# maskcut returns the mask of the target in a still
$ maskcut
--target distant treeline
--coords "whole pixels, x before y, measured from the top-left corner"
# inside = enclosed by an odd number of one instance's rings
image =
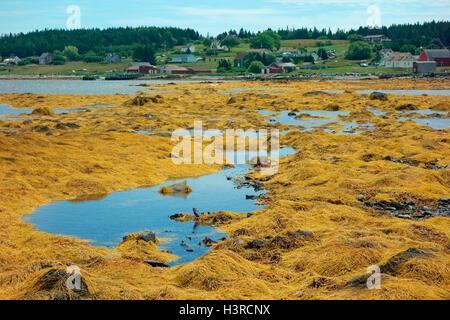
[[[399,50],[403,45],[411,44],[417,47],[427,47],[434,38],[439,38],[446,47],[450,44],[450,21],[444,21],[440,22],[432,21],[423,23],[391,25],[392,26],[378,28],[360,27],[359,29],[343,30],[338,29],[334,32],[330,29],[320,29],[314,28],[310,29],[306,28],[292,29],[288,28],[275,31],[283,40],[300,39],[317,39],[346,40],[352,34],[357,34],[362,36],[383,34],[392,39],[391,47],[395,50]],[[243,39],[255,37],[257,34],[241,29],[239,32],[235,30],[231,30],[220,35],[219,38],[225,38],[228,33],[234,34]]]
[[[62,51],[67,46],[75,46],[81,55],[85,54],[91,51],[98,55],[103,55],[109,52],[115,52],[125,56],[132,56],[139,46],[145,45],[150,47],[154,51],[172,48],[176,45],[182,45],[193,41],[206,39],[193,29],[149,27],[131,28],[126,28],[92,29],[66,30],[48,30],[31,32],[26,34],[11,34],[0,37],[0,56],[7,57],[14,55],[21,57],[38,56],[44,52]],[[377,29],[366,27],[344,31],[339,29],[334,32],[329,29],[318,30],[317,28],[281,29],[273,32],[278,34],[282,40],[297,39],[318,39],[345,40],[354,33],[362,36],[377,34],[383,34],[393,39],[389,46],[398,51],[402,46],[411,44],[417,47],[427,47],[433,39],[439,38],[446,47],[450,42],[450,22],[446,21],[438,22],[433,21],[424,23],[393,25]],[[252,38],[259,34],[242,29],[238,31],[232,30],[221,34],[216,38],[223,39],[230,34],[234,34],[244,40]]]
[[[78,48],[80,55],[92,51],[98,54],[105,54],[112,51],[128,56],[132,54],[137,46],[144,44],[151,45],[155,51],[166,47],[171,48],[175,45],[185,44],[190,41],[198,40],[200,37],[199,33],[191,29],[148,27],[133,28],[129,27],[128,28],[90,29],[66,30],[48,30],[31,32],[26,34],[13,34],[5,35],[0,38],[0,56],[5,57],[16,55],[20,57],[38,56],[45,52],[53,52],[56,50],[62,51],[67,46],[74,46]]]

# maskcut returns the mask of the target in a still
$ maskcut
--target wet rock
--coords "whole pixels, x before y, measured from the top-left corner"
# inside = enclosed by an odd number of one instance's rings
[[[434,257],[432,249],[426,249],[410,248],[406,250],[397,254],[388,260],[389,261],[380,267],[380,272],[392,275],[397,275],[399,271],[404,264],[410,260],[414,258],[421,258],[421,259]]]
[[[249,242],[245,245],[246,250],[247,249],[257,249],[261,248],[266,244],[269,242],[266,240],[253,240]]]
[[[164,195],[185,195],[190,193],[193,191],[192,188],[187,185],[187,181],[167,186],[162,186],[164,187],[160,188],[159,192]]]
[[[438,200],[437,204],[433,207],[425,206],[417,207],[415,201],[411,199],[403,203],[401,202],[390,201],[370,202],[365,202],[365,206],[377,209],[375,210],[389,211],[392,217],[407,219],[420,220],[430,218],[436,216],[443,216],[447,217],[450,216],[450,204],[447,198],[443,198]]]
[[[55,116],[55,114],[53,110],[51,108],[47,107],[39,107],[41,108],[34,109],[32,112],[33,115],[53,116]]]
[[[67,282],[73,274],[60,269],[52,269],[48,271],[38,279],[28,292],[31,292],[25,296],[25,299],[34,300],[42,299],[57,300],[72,300],[89,299],[91,296],[87,285],[81,275],[80,287],[72,290],[67,287]]]
[[[302,95],[305,96],[312,96],[325,95],[329,95],[329,93],[328,92],[320,91],[310,91],[312,92],[307,92]]]
[[[372,100],[379,100],[384,101],[388,100],[388,98],[386,94],[381,92],[372,92],[369,97]]]
[[[171,268],[170,267],[168,264],[161,262],[150,260],[144,260],[144,263],[146,263],[153,267],[167,268]]]
[[[33,131],[41,133],[46,133],[51,132],[50,128],[48,126],[44,125],[37,125],[32,128]]]
[[[141,239],[147,242],[156,242],[156,235],[152,231],[146,230],[142,232]]]
[[[237,99],[234,97],[232,97],[228,100],[227,104],[233,104],[237,102]]]
[[[139,232],[129,234],[124,237],[123,236],[123,241],[136,240],[142,240],[146,242],[152,242],[156,243],[156,234],[151,231],[147,230]]]
[[[296,112],[291,111],[291,112],[288,113],[288,116],[296,116],[297,115]]]
[[[335,156],[331,156],[333,157],[328,157],[322,158],[319,160],[326,161],[336,161],[341,159]]]
[[[64,130],[68,128],[77,129],[81,127],[77,124],[73,123],[58,123],[55,127],[55,128],[60,130]]]
[[[193,212],[195,216],[196,217],[200,217],[201,214],[198,209],[194,208],[193,207]]]
[[[383,160],[391,162],[405,164],[413,166],[417,166],[421,163],[419,161],[415,160],[408,159],[404,158],[397,159],[393,157],[389,156],[386,156]]]
[[[419,108],[416,105],[412,104],[402,104],[398,106],[395,109],[399,111],[404,110],[416,110]]]
[[[243,180],[235,181],[237,190],[238,189],[240,189],[244,187],[250,188],[250,187],[254,189],[256,192],[264,189],[264,183],[261,182],[256,180],[257,179],[252,179],[248,177],[245,177],[245,180]]]
[[[254,200],[258,198],[258,196],[254,195],[246,195],[246,200]]]
[[[206,237],[202,240],[203,244],[207,247],[211,247],[214,243],[218,243],[217,242],[207,237]]]
[[[293,237],[303,236],[306,237],[312,237],[313,235],[314,234],[310,231],[304,230],[299,230],[301,229],[289,232],[288,233],[287,235]]]

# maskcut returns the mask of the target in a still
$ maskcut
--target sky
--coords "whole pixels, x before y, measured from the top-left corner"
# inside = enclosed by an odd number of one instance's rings
[[[256,31],[269,29],[310,27],[331,28],[334,32],[337,28],[346,29],[369,25],[385,25],[421,22],[435,20],[450,20],[450,0],[425,1],[413,0],[260,0],[193,0],[189,1],[171,0],[0,0],[0,34],[26,32],[37,30],[59,28],[102,28],[122,26],[171,26],[194,29],[205,35],[213,36],[231,29],[239,30],[242,26],[245,30]],[[79,17],[76,11],[67,11],[71,5],[79,9]]]

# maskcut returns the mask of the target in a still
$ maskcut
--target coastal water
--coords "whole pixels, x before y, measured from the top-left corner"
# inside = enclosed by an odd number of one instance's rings
[[[158,245],[160,249],[168,250],[181,257],[171,264],[176,265],[194,260],[211,250],[200,243],[206,237],[216,241],[225,236],[216,228],[209,226],[200,226],[192,222],[179,222],[171,220],[169,216],[178,213],[192,213],[194,207],[203,212],[229,211],[240,213],[248,213],[263,208],[254,201],[246,199],[246,195],[259,195],[264,191],[256,191],[251,188],[244,187],[238,189],[234,179],[247,172],[251,166],[244,164],[217,173],[186,180],[188,185],[192,187],[193,192],[185,197],[163,196],[157,191],[163,186],[174,184],[185,180],[167,182],[150,188],[142,188],[110,194],[98,200],[82,201],[66,201],[56,202],[39,208],[33,213],[27,216],[27,221],[31,223],[39,230],[54,234],[70,236],[88,240],[92,244],[98,246],[105,246],[111,248],[119,244],[123,236],[130,233],[145,230],[152,230],[160,238],[167,238],[171,240]],[[281,148],[278,156],[285,156],[297,152],[291,148]],[[251,159],[255,154],[247,154],[247,159]],[[235,153],[228,156],[236,156]]]

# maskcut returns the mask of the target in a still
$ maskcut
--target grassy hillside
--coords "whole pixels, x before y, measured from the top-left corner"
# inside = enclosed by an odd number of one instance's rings
[[[0,68],[0,75],[12,74],[23,75],[46,75],[50,74],[61,75],[69,75],[106,74],[110,72],[122,72],[127,68],[127,64],[132,60],[129,58],[120,63],[114,64],[86,63],[81,61],[73,62],[69,62],[64,65],[58,66],[51,65],[47,66],[31,65]],[[310,73],[340,73],[344,72],[367,73],[399,73],[412,72],[408,69],[397,69],[371,66],[363,68],[359,66],[360,60],[349,60],[345,59],[345,55],[351,43],[346,40],[332,40],[330,45],[321,47],[327,50],[336,49],[337,57],[335,60],[317,61],[315,65],[321,69],[299,69],[295,73],[305,74]],[[228,52],[217,52],[217,56],[209,56],[204,54],[206,47],[202,44],[195,44],[197,55],[206,59],[197,63],[183,64],[184,67],[194,67],[216,69],[221,59],[229,59],[231,63],[237,55],[250,49],[250,43],[241,42],[238,46],[233,48]],[[295,39],[291,40],[283,40],[280,47],[285,50],[294,49],[301,47],[306,48],[308,52],[317,51],[320,47],[316,45],[318,41],[324,42],[327,40],[301,39]],[[180,53],[181,46],[177,46],[171,50],[164,52],[160,51],[157,55],[158,66],[164,64],[173,56]],[[448,66],[442,68],[438,68],[438,72],[448,70]],[[274,54],[280,56],[281,52]],[[82,69],[86,69],[86,71],[77,71]]]

